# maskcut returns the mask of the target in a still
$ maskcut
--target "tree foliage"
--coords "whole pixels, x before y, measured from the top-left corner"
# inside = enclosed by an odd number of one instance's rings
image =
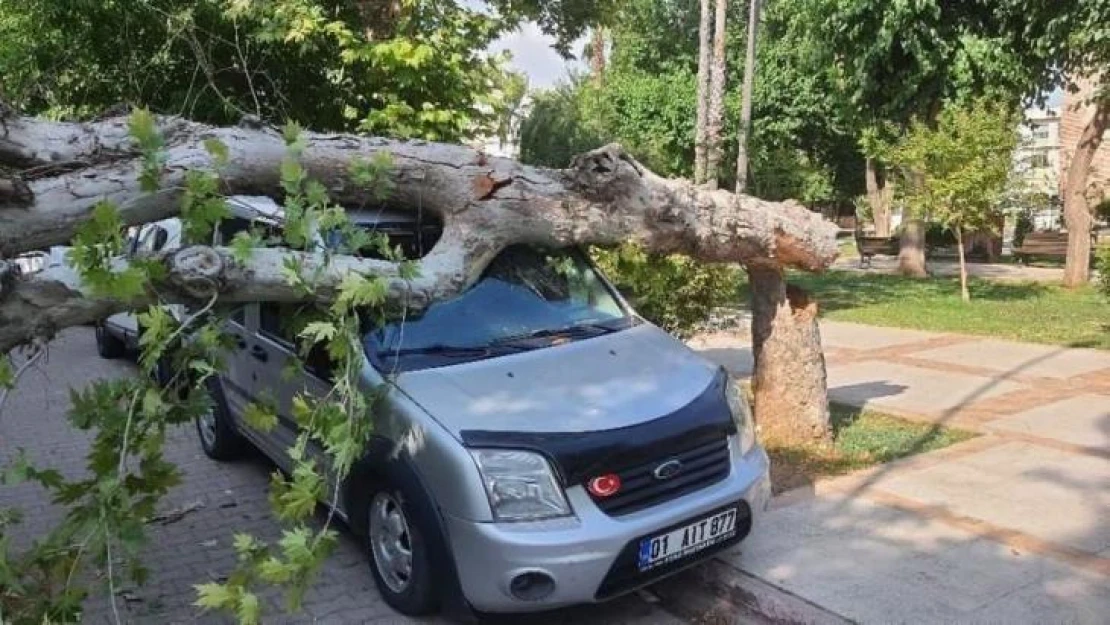
[[[953,230],[960,246],[962,282],[966,285],[962,234],[977,231],[994,231],[1002,215],[1002,201],[1013,165],[1013,154],[1018,142],[1017,124],[1019,118],[1015,109],[984,100],[978,100],[968,105],[944,107],[932,125],[921,121],[914,122],[905,136],[890,151],[887,160],[899,170],[898,192],[913,212]]]
[[[496,37],[519,24],[520,12],[502,16],[452,1],[354,2],[347,0],[151,0],[140,2],[88,2],[84,0],[32,0],[0,6],[0,75],[4,76],[3,96],[22,110],[60,117],[88,118],[118,104],[142,106],[211,123],[231,123],[248,114],[279,125],[290,118],[322,130],[352,130],[435,140],[453,140],[496,129],[499,108],[504,106],[505,58],[484,51]]]
[[[210,377],[223,368],[222,357],[234,341],[221,330],[229,311],[214,298],[180,320],[156,304],[141,314],[140,376],[96,382],[71,394],[70,423],[92,435],[85,475],[70,479],[51,469],[37,467],[21,454],[0,473],[0,483],[38,482],[67,513],[62,522],[36,538],[28,549],[15,550],[5,537],[0,541],[0,611],[6,623],[78,622],[84,598],[97,587],[85,583],[89,570],[99,570],[115,611],[116,587],[126,578],[140,584],[147,574],[142,555],[147,523],[156,513],[159,500],[182,478],[179,469],[164,458],[163,448],[169,428],[193,421],[211,407],[212,397],[205,391]],[[331,512],[321,527],[313,520],[318,500],[338,504],[339,491],[327,492],[326,484],[340,484],[364,452],[376,399],[359,389],[363,361],[361,337],[366,325],[383,321],[386,290],[379,277],[350,274],[331,305],[307,303],[289,309],[288,319],[301,359],[314,349],[323,350],[331,364],[333,390],[326,398],[299,394],[293,400],[293,413],[301,431],[289,453],[295,465],[288,475],[273,473],[270,501],[284,531],[272,545],[245,532],[234,535],[234,547],[240,563],[224,581],[197,585],[198,607],[228,611],[243,625],[261,623],[262,605],[258,593],[268,585],[285,589],[288,609],[294,610],[336,541]],[[357,255],[368,249],[399,260],[382,235],[355,228],[297,162],[302,147],[297,126],[285,130],[288,154],[281,170],[286,223],[281,240],[271,242],[296,250],[309,250],[316,244],[305,234],[309,224],[339,233],[332,252]],[[88,284],[122,299],[152,281],[161,267],[158,263],[132,263],[121,273],[112,263],[124,250],[124,228],[113,205],[104,202],[80,229],[70,261]],[[219,173],[196,171],[189,178],[185,202],[203,210],[182,210],[185,243],[210,241],[215,227],[229,215],[219,188]],[[130,129],[148,161],[157,162],[162,143],[146,110],[132,114]],[[389,191],[385,179],[390,162],[359,163],[364,183],[375,185],[380,198]],[[287,265],[289,280],[308,294],[314,290],[314,273],[304,270],[292,254]],[[254,426],[276,423],[272,407],[259,403],[247,408]],[[0,510],[0,529],[19,521],[18,510]],[[227,148],[211,140],[205,145],[219,163]],[[162,364],[173,373],[169,380],[156,381],[155,370]],[[415,264],[402,262],[408,280],[416,276]],[[15,384],[14,375],[2,378],[4,390]],[[323,449],[323,462],[308,449]]]

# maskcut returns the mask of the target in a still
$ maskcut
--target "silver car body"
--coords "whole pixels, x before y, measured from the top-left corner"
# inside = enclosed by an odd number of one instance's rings
[[[679,433],[691,407],[723,378],[721,370],[657,327],[642,321],[621,331],[528,351],[457,364],[394,373],[378,371],[367,357],[361,382],[367,391],[384,388],[386,401],[374,418],[374,435],[412,466],[437,508],[463,595],[472,608],[492,612],[534,611],[607,599],[656,579],[648,574],[613,586],[612,578],[636,541],[729,506],[742,505],[749,516],[743,535],[765,507],[770,495],[767,455],[757,443],[742,451],[739,433],[721,434],[721,446],[727,446],[727,476],[651,506],[618,516],[604,511],[579,479],[561,484],[573,514],[543,521],[497,522],[467,437],[509,431],[522,438],[558,436],[568,441],[587,441],[600,435],[619,439],[625,431],[631,436],[665,420]],[[291,381],[282,373],[294,352],[291,343],[263,329],[260,305],[254,303],[228,324],[240,347],[229,354],[220,379],[226,403],[239,431],[284,469],[291,466],[286,451],[298,434],[288,409],[296,393],[324,394],[330,385],[309,371]],[[268,432],[254,431],[239,418],[248,403],[260,395],[277,400],[279,426]],[[514,597],[509,585],[516,575],[539,572],[554,581],[554,590],[539,600]],[[656,464],[668,461],[671,450],[649,459]],[[338,512],[346,517],[350,498],[339,501]],[[680,562],[680,568],[700,561],[693,556]],[[624,441],[633,449],[637,440]]]

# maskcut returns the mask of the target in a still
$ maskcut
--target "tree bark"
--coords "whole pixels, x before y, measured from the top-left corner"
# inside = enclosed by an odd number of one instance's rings
[[[817,320],[818,306],[803,289],[786,284],[781,267],[771,263],[755,262],[747,265],[751,285],[753,321],[752,329],[755,370],[753,381],[755,412],[760,435],[765,440],[787,443],[828,442],[832,437],[828,411],[826,370]]]
[[[1091,234],[1093,218],[1087,197],[1087,183],[1094,156],[1102,143],[1103,137],[1110,125],[1110,100],[1103,100],[1098,105],[1085,125],[1067,170],[1064,191],[1064,216],[1068,232],[1068,243],[1064,276],[1064,286],[1075,287],[1086,284],[1090,278]]]
[[[700,0],[699,46],[699,53],[697,83],[697,108],[695,152],[694,183],[700,185],[706,183],[707,173],[707,126],[709,111],[710,68],[712,61],[712,5],[711,0]]]
[[[966,256],[962,228],[958,225],[953,227],[956,239],[959,263],[961,298],[965,303],[970,302],[970,295],[968,287],[966,260]]]
[[[865,174],[868,202],[872,210],[872,215],[875,228],[875,237],[891,237],[891,215],[890,196],[886,182],[881,176],[878,170],[878,165],[873,158],[866,158],[865,163]]]
[[[716,0],[716,9],[714,23],[713,53],[711,66],[707,128],[706,186],[711,189],[718,188],[722,157],[722,138],[724,111],[724,98],[727,58],[726,54],[727,32],[726,28],[727,0]]]
[[[490,260],[509,244],[524,243],[553,247],[634,242],[657,254],[682,253],[706,262],[745,262],[772,259],[775,264],[820,271],[836,259],[835,226],[795,202],[768,202],[727,192],[700,189],[686,181],[664,179],[647,170],[615,144],[578,156],[567,170],[536,169],[460,146],[305,132],[300,161],[311,177],[325,185],[333,201],[345,206],[362,206],[374,201],[373,192],[354,183],[349,166],[384,153],[391,157],[389,208],[433,215],[443,223],[443,236],[420,264],[420,277],[409,283],[399,278],[399,266],[385,262],[338,256],[327,265],[316,297],[326,300],[346,272],[382,276],[389,281],[391,301],[417,308],[465,289],[478,278]],[[27,190],[17,202],[0,198],[0,258],[68,242],[96,204],[105,199],[115,204],[124,223],[131,226],[177,214],[187,171],[218,169],[224,193],[282,196],[279,172],[288,150],[279,132],[263,128],[216,128],[169,117],[157,120],[164,137],[162,174],[157,192],[147,194],[138,188],[139,154],[126,135],[126,119],[113,119],[85,124],[65,124],[20,117],[6,120],[0,139],[0,166],[29,168],[41,177],[23,182]],[[321,255],[259,248],[246,263],[236,262],[227,250],[195,245],[158,256],[169,272],[152,290],[172,300],[203,301],[217,293],[225,301],[283,301],[303,298],[283,277],[282,260],[293,254],[309,272],[326,265]],[[13,263],[0,260],[0,354],[25,341],[149,303],[149,298],[125,302],[92,294],[65,268],[20,277]],[[228,163],[219,168],[202,143],[216,138],[228,148]]]
[[[925,253],[925,224],[923,220],[913,219],[905,222],[900,240],[899,261],[899,272],[905,276],[922,278],[927,277]]]
[[[606,47],[605,31],[602,26],[595,26],[592,30],[591,47],[590,51],[591,63],[591,72],[596,85],[601,86],[604,82],[604,77],[606,66],[605,45]]]
[[[756,47],[760,14],[760,0],[750,0],[750,5],[744,75],[742,89],[741,116],[738,132],[738,155],[736,171],[736,184],[735,189],[737,193],[746,193],[747,186],[749,163],[749,140],[751,124],[752,99],[756,66]]]

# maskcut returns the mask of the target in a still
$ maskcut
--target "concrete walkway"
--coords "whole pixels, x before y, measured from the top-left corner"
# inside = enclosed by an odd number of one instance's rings
[[[983,338],[823,322],[831,400],[924,421],[976,430],[984,435],[952,447],[780,495],[750,540],[716,564],[730,571],[742,594],[764,587],[788,592],[798,604],[779,614],[801,622],[926,623],[1110,623],[1110,352],[1005,342]],[[696,338],[691,345],[739,375],[750,375],[752,359],[746,335],[720,334]]]
[[[1012,264],[971,262],[967,265],[969,276],[1007,282],[1026,282],[1059,283],[1063,281],[1063,267],[1040,267]],[[858,256],[841,256],[833,265],[833,269],[859,273],[898,274],[898,261],[896,257],[879,256],[874,258],[870,266],[865,268],[860,267]],[[927,261],[927,270],[933,275],[953,277],[959,275],[959,265],[957,260],[940,259]]]

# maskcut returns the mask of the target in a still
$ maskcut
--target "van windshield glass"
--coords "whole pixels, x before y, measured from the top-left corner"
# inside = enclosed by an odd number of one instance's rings
[[[503,251],[488,267],[480,281],[460,296],[433,304],[419,316],[385,325],[366,336],[366,346],[385,368],[402,370],[440,366],[549,346],[554,343],[587,338],[620,330],[634,324],[633,318],[615,297],[580,251],[572,250],[547,251],[527,246],[514,246]]]

